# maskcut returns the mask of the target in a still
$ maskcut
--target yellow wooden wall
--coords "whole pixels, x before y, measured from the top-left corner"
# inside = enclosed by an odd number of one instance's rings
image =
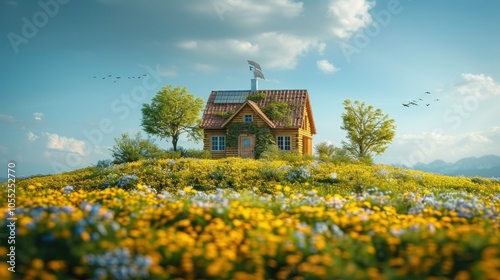
[[[232,120],[231,122],[244,122],[244,115],[252,115],[253,117],[253,123],[254,123],[259,126],[266,125],[267,125],[265,121],[248,105],[246,105]]]
[[[298,148],[301,153],[305,152],[307,154],[312,154],[312,137],[311,126],[307,112],[307,111],[304,105],[304,115],[303,124],[301,128],[299,130],[299,148]],[[308,138],[311,139],[310,144],[309,146],[304,149],[304,138]]]

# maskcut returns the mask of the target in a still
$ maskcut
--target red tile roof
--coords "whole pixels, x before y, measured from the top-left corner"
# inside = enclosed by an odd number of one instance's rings
[[[307,110],[307,114],[309,117],[311,127],[311,131],[314,135],[316,132],[309,97],[307,90],[258,90],[257,92],[247,91],[238,91],[252,95],[258,93],[265,93],[265,98],[256,102],[251,102],[254,109],[258,109],[257,113],[266,116],[260,109],[261,108],[273,101],[282,101],[291,105],[292,112],[291,115],[292,121],[291,126],[286,127],[285,121],[276,122],[272,122],[276,128],[300,128],[303,124],[305,110]],[[218,111],[221,113],[231,111],[236,111],[241,108],[244,102],[238,103],[214,103],[217,93],[226,91],[212,91],[209,97],[205,108],[200,127],[204,129],[222,129],[226,123],[226,120],[222,117],[217,115]]]

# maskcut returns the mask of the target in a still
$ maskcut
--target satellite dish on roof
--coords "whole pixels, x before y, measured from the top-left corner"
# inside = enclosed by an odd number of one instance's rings
[[[262,70],[259,64],[253,61],[249,60],[247,60],[248,64],[250,65],[249,67],[250,71],[253,71],[254,77],[255,79],[260,78],[264,80],[265,80],[265,78],[262,72]]]

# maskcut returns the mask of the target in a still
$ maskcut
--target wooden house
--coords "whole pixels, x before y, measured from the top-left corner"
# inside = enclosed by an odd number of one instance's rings
[[[308,91],[304,90],[257,90],[218,91],[212,91],[207,102],[200,125],[204,132],[204,150],[210,151],[213,158],[221,158],[235,156],[246,158],[255,158],[260,136],[254,131],[266,131],[274,140],[279,149],[286,151],[294,151],[304,154],[312,154],[312,137],[316,132]],[[280,113],[286,112],[286,116],[279,116],[272,108],[281,108]]]

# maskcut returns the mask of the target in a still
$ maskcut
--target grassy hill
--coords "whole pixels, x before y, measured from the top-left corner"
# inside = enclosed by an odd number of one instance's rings
[[[437,279],[500,279],[500,227],[498,214],[500,209],[500,181],[480,178],[450,177],[381,165],[335,164],[315,162],[256,161],[233,158],[221,160],[204,160],[190,159],[145,161],[109,167],[91,167],[57,175],[32,178],[19,181],[16,187],[16,213],[9,212],[7,192],[1,193],[1,212],[8,217],[16,216],[15,275],[8,272],[7,254],[12,250],[3,241],[10,233],[2,234],[0,279],[38,275],[63,279],[128,279],[132,278],[173,279],[422,279],[430,277]]]

